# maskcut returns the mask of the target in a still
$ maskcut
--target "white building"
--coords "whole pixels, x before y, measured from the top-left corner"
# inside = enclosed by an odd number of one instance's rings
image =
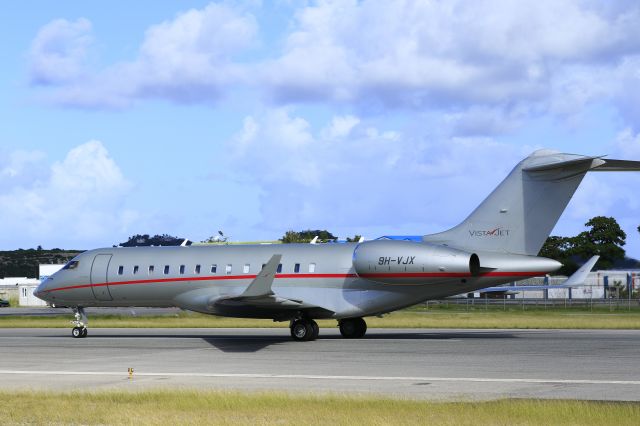
[[[40,264],[39,267],[39,281],[42,281],[52,275],[63,267],[65,265],[59,264]]]
[[[24,277],[8,277],[0,279],[0,299],[9,300],[19,296],[19,287],[22,285],[36,285],[40,282],[37,279]]]
[[[19,284],[18,288],[19,290],[19,306],[45,306],[48,304],[41,299],[37,298],[33,293],[38,286],[40,281],[36,279],[28,279],[29,282]]]
[[[622,287],[626,288],[629,281],[634,291],[640,289],[640,271],[636,270],[599,270],[590,272],[583,285],[570,288],[553,288],[554,285],[561,284],[568,278],[561,276],[549,277],[547,282],[544,277],[536,277],[523,280],[518,282],[514,282],[513,285],[522,286],[530,285],[534,286],[549,285],[549,290],[546,290],[548,299],[603,299],[606,297],[616,297],[615,292],[615,287]],[[521,290],[511,296],[512,299],[545,299],[545,290],[536,289],[534,290]],[[474,297],[481,297],[481,291],[474,293]],[[605,283],[607,288],[607,291],[605,295]],[[508,284],[504,286],[508,290]]]
[[[41,281],[61,269],[65,265],[59,264],[39,264],[39,279],[31,278],[20,278],[18,284],[17,282],[19,297],[19,306],[47,306],[46,302],[38,298],[33,294]]]

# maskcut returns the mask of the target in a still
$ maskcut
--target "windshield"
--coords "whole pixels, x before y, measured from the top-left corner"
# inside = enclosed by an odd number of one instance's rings
[[[79,263],[79,261],[77,261],[73,260],[69,262],[61,269],[70,270],[75,269],[78,267]]]

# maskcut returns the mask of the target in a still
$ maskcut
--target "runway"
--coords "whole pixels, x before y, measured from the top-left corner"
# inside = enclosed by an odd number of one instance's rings
[[[640,331],[604,330],[404,330],[372,329],[363,340],[342,339],[336,329],[321,329],[321,338],[314,342],[293,342],[285,329],[90,329],[88,339],[72,339],[68,329],[0,329],[0,389],[49,389],[62,390],[133,389],[167,387],[252,390],[277,390],[289,392],[330,392],[344,394],[377,394],[396,397],[441,400],[483,400],[503,398],[547,398],[640,401],[640,370],[637,365],[640,348]],[[129,379],[128,368],[133,368],[133,375]]]

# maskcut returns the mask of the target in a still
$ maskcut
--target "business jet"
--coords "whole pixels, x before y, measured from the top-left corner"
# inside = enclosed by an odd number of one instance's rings
[[[628,161],[539,150],[522,160],[482,203],[460,224],[446,231],[421,237],[419,241],[378,240],[341,244],[297,244],[108,248],[92,250],[82,253],[40,284],[34,295],[50,303],[72,307],[75,315],[72,337],[86,337],[88,322],[84,307],[176,307],[201,313],[232,317],[259,318],[289,322],[292,339],[299,341],[315,340],[320,332],[315,319],[336,319],[343,338],[359,338],[365,335],[367,328],[364,317],[381,315],[429,300],[446,297],[553,272],[561,266],[560,262],[537,255],[586,173],[590,171],[640,171],[640,161]]]

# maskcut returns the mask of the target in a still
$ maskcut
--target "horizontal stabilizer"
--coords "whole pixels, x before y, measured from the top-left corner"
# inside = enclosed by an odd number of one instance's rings
[[[604,160],[598,157],[580,156],[570,156],[566,156],[552,159],[538,164],[537,161],[532,161],[533,164],[523,167],[522,170],[529,173],[544,172],[559,172],[561,176],[563,171],[572,170],[579,171],[577,170],[586,171],[604,164]]]
[[[607,159],[602,159],[604,163],[592,169],[592,171],[640,171],[640,161],[621,160]]]

